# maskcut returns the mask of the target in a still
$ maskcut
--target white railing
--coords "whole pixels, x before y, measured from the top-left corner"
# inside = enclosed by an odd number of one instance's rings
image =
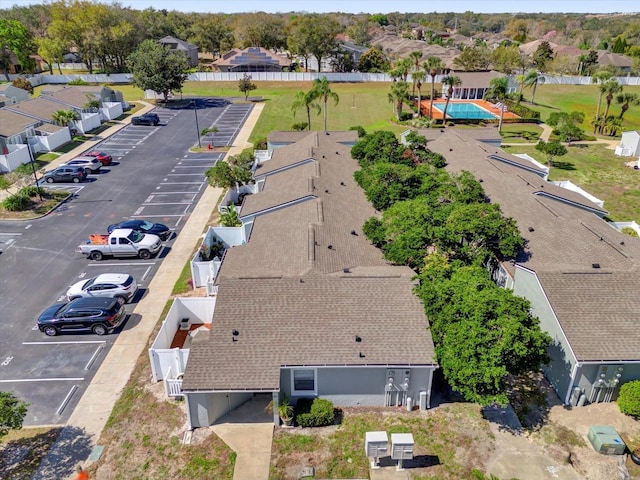
[[[218,291],[218,286],[214,284],[215,277],[209,277],[207,280],[206,287],[207,295],[209,296],[213,296],[217,295]]]
[[[182,379],[174,378],[176,379],[171,378],[172,371],[170,367],[165,376],[164,381],[165,393],[167,397],[179,397],[183,396],[182,389]]]

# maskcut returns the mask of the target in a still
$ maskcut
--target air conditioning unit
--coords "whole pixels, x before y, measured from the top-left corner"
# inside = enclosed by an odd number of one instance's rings
[[[188,318],[182,318],[179,322],[179,329],[182,330],[189,330],[190,326],[190,319]]]

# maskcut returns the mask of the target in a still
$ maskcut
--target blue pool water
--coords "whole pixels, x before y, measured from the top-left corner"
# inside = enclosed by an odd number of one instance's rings
[[[454,119],[476,119],[495,120],[497,117],[491,113],[472,103],[463,103],[450,103],[447,109],[447,117]],[[442,112],[444,113],[445,103],[434,103],[434,107],[438,108]]]

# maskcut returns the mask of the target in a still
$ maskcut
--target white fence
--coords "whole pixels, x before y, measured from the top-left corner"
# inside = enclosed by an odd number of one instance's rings
[[[253,81],[275,81],[280,82],[297,81],[311,81],[317,78],[325,77],[331,82],[339,83],[344,82],[358,83],[373,82],[391,82],[392,78],[384,73],[366,73],[354,72],[350,73],[316,72],[250,72]],[[106,74],[84,74],[52,75],[43,73],[25,76],[35,86],[46,83],[51,84],[65,84],[78,78],[90,83],[126,84],[131,82],[132,73]],[[221,81],[236,82],[244,76],[245,72],[196,72],[188,75],[188,81]],[[542,75],[544,79],[544,84],[559,85],[589,85],[593,83],[591,77]],[[640,86],[640,77],[623,76],[616,77],[619,83],[624,86]],[[445,76],[437,75],[435,81],[440,84]],[[10,75],[11,80],[22,75]]]
[[[216,297],[190,297],[175,299],[153,343],[148,351],[152,370],[152,376],[155,381],[164,380],[170,368],[176,377],[185,370],[189,354],[189,346],[185,344],[184,348],[170,348],[174,337],[184,319],[189,319],[189,325],[201,323],[206,324],[212,323],[215,306]]]

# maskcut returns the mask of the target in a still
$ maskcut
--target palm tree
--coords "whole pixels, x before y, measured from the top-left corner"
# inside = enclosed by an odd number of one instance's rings
[[[629,92],[625,92],[618,95],[616,98],[617,103],[622,104],[620,113],[619,118],[622,119],[625,112],[629,109],[630,105],[640,105],[640,95],[633,93]]]
[[[505,108],[504,103],[506,99],[508,91],[509,78],[506,76],[502,77],[493,78],[490,82],[489,87],[485,93],[485,99],[488,98],[496,99],[502,104],[500,108],[500,114],[498,130],[501,132],[502,125],[503,121],[504,109]]]
[[[338,94],[330,90],[329,82],[325,76],[321,77],[323,78],[313,80],[313,84],[311,94],[314,100],[320,98],[323,100],[324,108],[324,130],[327,131],[327,103],[329,98],[333,99],[335,107],[338,104],[339,100]]]
[[[426,72],[421,70],[412,73],[412,77],[414,84],[418,91],[418,116],[420,117],[422,116],[421,101],[421,91],[422,83],[426,76]]]
[[[602,85],[604,92],[605,96],[606,104],[604,115],[605,122],[606,121],[611,104],[612,101],[615,95],[622,92],[623,87],[618,82],[616,78],[612,78],[605,81]],[[600,129],[600,133],[602,133],[603,127],[601,124]]]
[[[524,81],[524,86],[533,88],[532,93],[531,103],[535,105],[535,95],[538,84],[543,84],[545,81],[545,77],[541,75],[535,70],[529,70],[525,76]]]
[[[454,88],[462,84],[461,80],[458,76],[450,75],[446,77],[442,80],[443,90],[446,85],[448,88],[448,93],[443,114],[443,124],[446,124],[446,115],[449,103],[452,96],[454,92]]]
[[[408,94],[409,90],[408,83],[404,81],[399,81],[391,84],[391,88],[388,94],[388,98],[389,102],[394,104],[395,113],[398,121],[400,121],[402,116],[403,104]]]
[[[52,114],[52,118],[57,125],[62,126],[67,126],[73,121],[79,119],[79,115],[76,111],[72,110],[58,110]]]
[[[316,98],[314,97],[313,90],[306,92],[297,92],[297,93],[291,107],[294,117],[297,110],[303,107],[306,109],[308,128],[309,132],[311,129],[311,109],[315,110],[317,114],[320,114],[321,108],[319,104],[315,102]]]
[[[411,69],[412,64],[411,60],[407,58],[404,58],[397,61],[389,72],[389,75],[395,80],[396,78],[400,79],[406,83],[408,76]]]
[[[599,120],[600,112],[602,97],[605,92],[602,86],[604,83],[612,77],[612,75],[609,71],[605,70],[600,70],[594,74],[592,78],[592,83],[599,84],[599,96],[596,114],[596,122],[600,121]]]
[[[431,77],[431,91],[429,113],[429,119],[432,119],[432,112],[433,106],[435,78],[438,71],[443,68],[443,62],[439,57],[431,56],[423,63],[423,67],[427,72],[428,70]]]
[[[409,58],[412,62],[413,64],[412,72],[416,72],[420,69],[419,68],[420,61],[422,57],[422,52],[420,51],[414,51],[409,54]],[[412,76],[413,82],[412,97],[415,97],[416,83],[416,79]]]
[[[525,75],[523,74],[517,74],[515,78],[516,81],[519,85],[518,100],[519,104],[523,96],[522,94],[524,86]]]

